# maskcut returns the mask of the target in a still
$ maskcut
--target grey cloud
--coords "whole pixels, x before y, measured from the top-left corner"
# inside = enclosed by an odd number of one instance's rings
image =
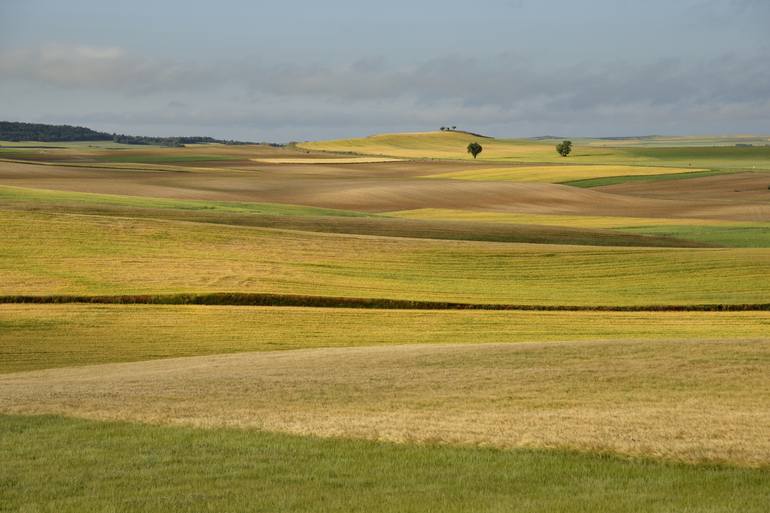
[[[268,128],[274,133],[298,138],[321,133],[350,134],[354,126],[372,129],[406,129],[454,124],[528,135],[550,131],[580,135],[657,131],[688,131],[686,126],[719,127],[756,127],[770,116],[770,68],[764,65],[763,55],[723,55],[697,61],[669,58],[640,64],[623,61],[602,62],[540,63],[511,52],[486,58],[451,55],[412,64],[393,64],[379,57],[363,58],[349,64],[331,65],[273,64],[253,57],[198,64],[183,60],[156,59],[133,55],[120,49],[79,46],[49,46],[43,48],[0,52],[0,75],[59,91],[55,96],[93,91],[112,99],[99,108],[90,107],[90,114],[58,110],[60,119],[103,126],[212,127],[238,126],[244,134],[257,127]],[[113,101],[121,95],[134,95],[130,102]],[[124,113],[113,105],[132,105]]]
[[[144,94],[171,88],[178,89],[198,88],[215,83],[214,69],[205,69],[186,63],[170,60],[146,58],[131,55],[118,47],[100,47],[81,45],[64,45],[52,44],[40,47],[0,51],[0,72],[5,78],[27,80],[59,87],[89,89],[107,89]]]
[[[770,69],[763,64],[765,55],[723,55],[703,61],[687,62],[677,59],[664,59],[643,64],[633,64],[622,61],[565,63],[547,67],[514,54],[503,54],[484,59],[455,55],[428,60],[412,65],[390,66],[380,58],[361,59],[346,66],[255,63],[248,59],[219,62],[207,65],[179,60],[162,60],[133,56],[117,48],[73,47],[50,46],[41,49],[0,52],[0,71],[4,76],[61,87],[115,91],[132,94],[175,93],[181,91],[208,91],[238,88],[254,99],[264,95],[280,97],[298,97],[345,102],[390,100],[406,97],[425,104],[451,100],[470,106],[486,105],[509,109],[525,103],[545,101],[556,107],[581,106],[585,108],[644,101],[658,105],[693,103],[762,101],[770,97]]]

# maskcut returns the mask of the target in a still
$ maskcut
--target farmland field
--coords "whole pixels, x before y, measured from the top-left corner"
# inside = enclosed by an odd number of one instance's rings
[[[770,506],[770,152],[762,137],[575,139],[575,153],[560,158],[551,139],[493,139],[459,131],[392,134],[287,145],[193,144],[178,148],[111,143],[0,143],[0,511],[479,511],[766,512]],[[485,148],[475,161],[465,150],[473,140]],[[261,297],[259,306],[237,303],[237,297]],[[184,304],[199,296],[214,298],[208,304]]]

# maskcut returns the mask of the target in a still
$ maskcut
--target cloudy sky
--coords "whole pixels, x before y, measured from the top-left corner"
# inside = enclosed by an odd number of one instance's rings
[[[370,2],[359,0],[228,0],[210,1],[0,0],[0,119],[87,125],[95,129],[145,135],[202,135],[264,141],[287,141],[363,135],[387,131],[428,130],[445,124],[498,136],[604,136],[658,134],[770,133],[770,0],[491,0],[487,1],[425,0]]]

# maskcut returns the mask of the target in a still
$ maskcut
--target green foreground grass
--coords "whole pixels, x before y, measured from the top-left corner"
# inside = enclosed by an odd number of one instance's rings
[[[58,367],[252,351],[267,351],[309,348],[415,344],[631,340],[720,340],[762,339],[770,330],[770,312],[540,312],[361,310],[319,308],[208,306],[88,305],[0,305],[0,373]]]
[[[326,440],[242,430],[202,430],[117,423],[101,423],[55,417],[0,416],[0,453],[4,454],[0,471],[0,511],[53,512],[194,512],[205,511],[254,512],[623,512],[720,512],[765,513],[770,506],[770,472],[765,470],[658,463],[605,456],[529,450],[516,451],[424,445],[400,445],[339,439]]]

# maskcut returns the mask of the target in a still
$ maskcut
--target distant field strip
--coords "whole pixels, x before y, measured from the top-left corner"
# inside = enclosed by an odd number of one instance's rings
[[[769,467],[770,443],[766,433],[770,420],[770,339],[749,341],[675,341],[420,345],[295,350],[194,357],[44,370],[0,375],[0,412],[7,414],[56,414],[98,420],[117,420],[206,427],[236,426],[306,435],[393,441],[575,449],[588,452],[610,452],[691,462],[716,462]]]
[[[318,157],[314,158],[253,158],[249,160],[257,162],[275,164],[354,164],[371,163],[398,162],[404,159],[381,157],[353,157],[327,158]]]
[[[141,219],[0,211],[0,295],[137,295],[222,292],[395,299],[466,303],[494,303],[524,305],[634,306],[639,305],[758,304],[770,300],[770,250],[758,248],[690,249],[631,248],[495,243],[344,235]]]
[[[626,233],[654,236],[666,237],[676,240],[688,240],[693,242],[730,247],[770,247],[770,223],[762,222],[742,222],[707,219],[675,218],[653,218],[602,216],[546,215],[441,209],[419,209],[410,211],[390,212],[388,216],[425,220],[465,221],[472,222],[553,226],[590,229],[611,229]]]
[[[556,342],[562,341],[659,340],[746,340],[767,338],[770,328],[770,312],[593,312],[436,310],[432,311],[367,309],[174,305],[6,304],[0,307],[0,373],[69,366],[239,352],[287,350],[323,347],[347,347],[412,344]]]
[[[603,165],[563,165],[559,166],[530,166],[491,168],[472,169],[431,175],[424,178],[467,180],[482,181],[502,181],[558,183],[580,180],[625,176],[629,175],[634,176],[666,175],[676,173],[686,173],[705,170],[686,168]]]
[[[481,211],[425,208],[413,210],[390,212],[386,215],[416,219],[435,219],[500,223],[549,225],[550,226],[565,226],[579,228],[595,228],[608,229],[634,227],[678,225],[718,226],[750,226],[765,225],[770,228],[770,223],[744,223],[720,220],[683,218],[600,216],[562,215],[516,213],[489,211]]]
[[[583,188],[590,188],[621,184],[631,182],[657,182],[698,178],[726,174],[732,171],[714,170],[706,170],[691,172],[667,173],[652,175],[628,175],[586,179],[569,180],[561,182],[563,184]]]

